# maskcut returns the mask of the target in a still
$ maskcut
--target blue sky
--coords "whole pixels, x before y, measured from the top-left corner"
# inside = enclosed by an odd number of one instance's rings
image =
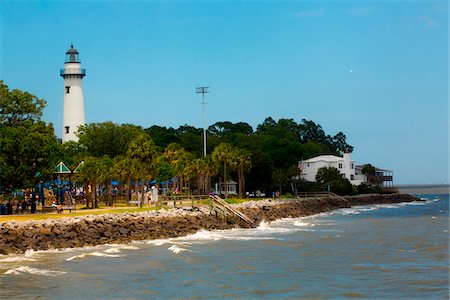
[[[211,92],[206,97],[206,124],[210,125],[219,121],[246,122],[256,128],[266,117],[302,119],[310,119],[320,124],[331,136],[343,130],[349,143],[355,147],[352,157],[358,163],[371,163],[382,168],[394,170],[394,183],[441,183],[449,181],[448,30],[448,1],[330,1],[166,1],[4,1],[0,3],[1,13],[0,76],[9,87],[28,91],[46,100],[48,104],[43,119],[54,124],[57,136],[62,136],[63,80],[58,74],[64,63],[65,53],[72,42],[78,51],[87,74],[83,81],[87,122],[130,123],[147,127],[154,125],[176,127],[186,124],[202,128],[201,97],[195,93],[195,86],[208,85]]]

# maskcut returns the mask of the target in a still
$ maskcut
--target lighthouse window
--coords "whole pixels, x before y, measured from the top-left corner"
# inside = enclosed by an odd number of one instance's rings
[[[339,163],[338,166],[339,169],[342,169],[342,163]]]
[[[69,126],[65,126],[65,133],[68,134],[69,133],[69,129],[70,127]]]
[[[70,91],[70,86],[66,86],[65,89],[66,87],[66,93],[67,95]]]

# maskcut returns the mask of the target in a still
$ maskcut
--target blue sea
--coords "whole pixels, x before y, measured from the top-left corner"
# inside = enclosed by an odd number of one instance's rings
[[[0,299],[304,299],[449,299],[449,195],[421,195],[427,202],[363,206],[350,208],[302,218],[284,219],[269,223],[263,222],[257,229],[237,229],[221,231],[204,231],[182,238],[151,241],[141,241],[123,245],[107,245],[87,248],[29,252],[24,255],[0,256]]]

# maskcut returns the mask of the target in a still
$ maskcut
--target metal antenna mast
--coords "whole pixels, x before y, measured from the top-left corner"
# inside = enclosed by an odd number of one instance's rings
[[[206,105],[205,98],[205,93],[209,93],[208,89],[210,88],[206,86],[202,86],[204,87],[196,87],[196,93],[198,94],[202,94],[202,102],[201,102],[203,109],[203,146],[204,158],[206,155],[206,151],[207,147],[206,136],[205,117],[205,103]]]

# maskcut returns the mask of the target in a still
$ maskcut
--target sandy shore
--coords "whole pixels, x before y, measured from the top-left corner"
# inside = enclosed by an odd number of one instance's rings
[[[112,243],[127,243],[133,240],[145,240],[170,238],[192,234],[200,230],[229,229],[237,227],[248,227],[247,223],[238,218],[231,216],[217,216],[206,208],[202,208],[198,211],[189,211],[181,209],[177,209],[132,213],[93,215],[55,219],[4,222],[0,223],[0,254],[23,253],[28,250],[43,250],[89,246]],[[250,201],[234,206],[246,215],[257,225],[263,220],[268,221],[290,217],[301,217],[358,205],[364,205],[421,201],[421,200],[409,195],[372,195],[345,197],[340,199],[328,197],[298,200],[294,199]]]

